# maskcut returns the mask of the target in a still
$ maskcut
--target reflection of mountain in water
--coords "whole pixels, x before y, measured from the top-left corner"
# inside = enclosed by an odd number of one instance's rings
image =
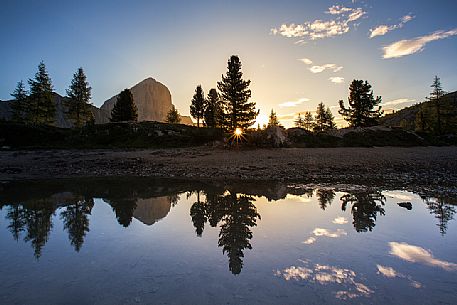
[[[219,228],[218,245],[227,256],[229,261],[229,270],[234,274],[240,273],[243,267],[243,260],[245,249],[251,249],[252,229],[260,218],[255,205],[255,196],[263,196],[271,200],[283,199],[289,194],[297,196],[315,197],[320,208],[324,210],[332,204],[340,202],[342,210],[349,210],[352,215],[354,229],[358,232],[368,232],[373,230],[376,224],[377,218],[385,214],[385,198],[378,189],[365,188],[337,189],[345,194],[338,198],[334,188],[299,184],[289,185],[273,182],[216,183],[212,184],[195,181],[174,181],[143,178],[113,178],[109,179],[96,179],[8,183],[0,184],[0,209],[5,208],[6,227],[15,240],[23,240],[32,246],[36,259],[41,256],[53,228],[53,221],[60,220],[71,244],[77,252],[82,248],[86,237],[90,232],[90,217],[94,204],[94,198],[100,198],[110,205],[119,224],[127,228],[135,218],[146,225],[151,225],[166,217],[179,200],[178,193],[196,194],[197,200],[188,210],[197,236],[203,236],[205,225]],[[429,210],[436,217],[440,233],[445,234],[449,221],[453,220],[456,212],[457,199],[454,193],[445,194],[421,191],[420,195]]]
[[[133,217],[141,222],[146,225],[151,225],[161,219],[166,217],[169,212],[171,208],[171,198],[167,196],[159,197],[144,199],[138,199],[136,203],[136,208],[133,213]]]

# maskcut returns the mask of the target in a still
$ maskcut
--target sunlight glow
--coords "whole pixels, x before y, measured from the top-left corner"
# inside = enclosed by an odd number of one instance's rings
[[[241,128],[236,128],[234,132],[235,137],[240,137],[242,134],[243,133]]]

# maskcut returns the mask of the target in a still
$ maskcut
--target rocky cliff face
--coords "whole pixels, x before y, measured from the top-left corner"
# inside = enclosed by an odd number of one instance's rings
[[[152,78],[147,78],[130,89],[133,95],[134,101],[138,110],[138,121],[155,121],[164,122],[167,114],[171,108],[172,104],[170,92],[166,86],[157,81]],[[111,113],[118,96],[116,95],[108,100],[101,106],[101,110],[107,113]]]

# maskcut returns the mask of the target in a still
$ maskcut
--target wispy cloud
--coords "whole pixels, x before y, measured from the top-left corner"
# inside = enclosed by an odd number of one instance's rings
[[[314,62],[308,58],[300,58],[302,59],[297,59],[300,61],[308,65],[310,65]]]
[[[279,35],[290,38],[294,37],[297,38],[305,38],[313,40],[332,37],[345,34],[350,31],[350,23],[358,20],[365,15],[365,11],[361,8],[350,8],[339,6],[331,6],[326,13],[336,17],[334,19],[326,20],[317,19],[313,21],[307,21],[301,24],[290,23],[290,24],[285,23],[276,28],[271,28],[271,34],[275,35]]]
[[[342,77],[330,77],[329,80],[333,83],[339,84],[344,83],[344,78]]]
[[[383,48],[384,53],[383,58],[387,59],[390,58],[397,58],[413,54],[422,51],[427,43],[457,35],[457,28],[449,31],[437,31],[429,35],[423,36],[408,40],[403,40],[395,42]]]
[[[390,106],[395,105],[393,106],[404,104],[411,104],[417,101],[415,99],[401,98],[400,99],[396,99],[391,101],[386,102],[381,104],[381,106]]]
[[[301,98],[295,101],[289,101],[279,104],[279,107],[295,107],[300,105],[306,102],[311,100],[307,98]]]
[[[391,248],[390,253],[391,254],[411,263],[420,263],[431,266],[441,268],[447,271],[457,271],[457,264],[435,258],[430,251],[418,246],[411,245],[406,243],[390,242],[389,244]]]
[[[373,38],[377,36],[382,36],[393,30],[401,28],[408,22],[414,19],[415,17],[414,15],[409,14],[402,17],[400,23],[393,25],[380,25],[372,29],[370,29],[370,38]]]
[[[337,224],[347,224],[348,222],[348,220],[344,217],[339,217],[335,218],[332,222],[332,223]]]
[[[313,73],[320,73],[328,69],[329,70],[331,70],[336,73],[337,72],[341,71],[343,68],[342,66],[338,66],[335,64],[326,64],[319,66],[320,65],[316,65],[309,68],[309,70]]]

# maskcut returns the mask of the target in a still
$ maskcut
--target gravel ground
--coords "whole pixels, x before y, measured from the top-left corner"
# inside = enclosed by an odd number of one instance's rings
[[[207,147],[195,147],[175,149],[120,150],[40,150],[0,151],[0,180],[6,181],[11,180],[121,176],[145,176],[171,178],[218,180],[262,180],[345,183],[374,183],[407,185],[412,184],[457,186],[457,147],[424,147],[402,148],[395,147],[355,148],[287,148],[279,149],[231,150]]]

